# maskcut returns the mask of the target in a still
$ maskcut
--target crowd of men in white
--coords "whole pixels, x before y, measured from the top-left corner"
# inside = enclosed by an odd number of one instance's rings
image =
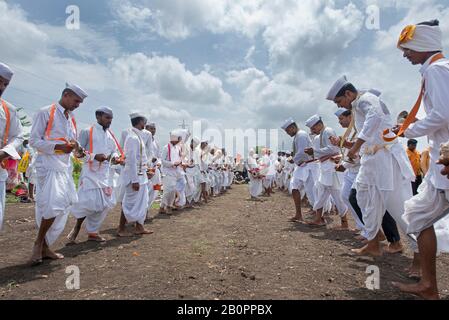
[[[448,232],[435,232],[439,225],[444,229],[448,222],[444,218],[449,211],[449,61],[442,54],[442,33],[437,20],[406,26],[400,36],[397,46],[412,64],[422,64],[421,72],[423,80],[418,100],[410,113],[396,124],[378,90],[359,90],[344,76],[337,80],[326,97],[338,106],[336,114],[345,133],[338,137],[333,129],[326,126],[318,114],[304,121],[311,134],[301,130],[294,118],[287,119],[281,128],[293,139],[292,152],[279,152],[276,156],[270,149],[263,149],[260,158],[252,148],[247,159],[251,197],[256,201],[263,192],[269,196],[275,186],[291,192],[297,213],[291,221],[318,227],[327,226],[326,213],[335,207],[341,221],[340,229],[349,230],[348,213],[352,215],[359,233],[358,238],[366,243],[361,249],[352,249],[355,255],[381,255],[383,251],[392,253],[403,252],[398,234],[388,230],[397,227],[407,236],[414,258],[408,274],[419,277],[419,282],[411,284],[394,283],[400,290],[431,299],[439,297],[436,279],[437,242],[441,250]],[[233,184],[235,167],[242,164],[242,159],[227,155],[225,150],[214,147],[181,129],[171,131],[169,142],[161,147],[155,137],[156,126],[140,113],[130,114],[131,126],[118,140],[110,129],[114,112],[108,107],[99,107],[95,113],[97,123],[78,132],[74,112],[88,95],[77,85],[67,84],[59,101],[38,111],[34,118],[29,143],[35,151],[29,179],[36,187],[36,220],[39,230],[32,252],[31,265],[40,264],[44,258],[61,259],[62,255],[51,250],[50,246],[58,239],[65,227],[69,212],[78,220],[67,238],[74,243],[84,222],[90,241],[106,241],[99,233],[102,223],[110,210],[120,201],[122,209],[117,236],[129,236],[125,224],[135,224],[134,234],[152,234],[144,226],[148,212],[161,190],[160,214],[169,214],[174,210],[199,204],[226,191]],[[18,159],[17,149],[23,142],[22,129],[14,107],[2,99],[0,113],[1,162],[9,158]],[[411,183],[416,177],[398,137],[416,138],[428,137],[430,149],[430,167],[417,195],[412,195]],[[0,97],[13,77],[13,72],[6,64],[0,63]],[[0,227],[4,216],[6,171],[0,168]],[[72,155],[84,162],[77,191],[72,176]],[[315,219],[306,223],[301,212],[301,203],[306,196]],[[415,115],[423,104],[427,115],[418,121]],[[385,235],[391,243],[387,248],[380,247]]]

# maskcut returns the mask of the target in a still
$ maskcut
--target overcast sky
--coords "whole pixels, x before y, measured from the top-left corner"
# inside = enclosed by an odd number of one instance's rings
[[[113,129],[118,133],[129,125],[128,113],[140,110],[159,126],[159,139],[165,143],[169,132],[184,120],[189,124],[194,120],[202,120],[203,125],[220,129],[239,128],[277,128],[290,116],[296,119],[301,127],[309,116],[318,113],[332,127],[341,132],[333,113],[337,106],[323,99],[334,80],[344,74],[360,88],[377,88],[383,92],[383,98],[394,115],[411,108],[418,95],[420,83],[419,67],[410,65],[396,48],[398,34],[405,25],[438,18],[444,33],[444,47],[449,45],[449,5],[447,0],[363,0],[357,1],[291,0],[97,0],[22,0],[0,1],[0,60],[10,65],[16,74],[3,97],[17,106],[23,106],[31,116],[40,108],[57,101],[66,81],[78,84],[90,94],[76,115],[81,128],[93,123],[95,107],[109,105],[115,112]],[[76,4],[80,10],[80,30],[66,29],[66,8]],[[366,27],[367,7],[374,4],[380,8],[380,29]],[[289,139],[281,132],[280,137],[290,146]]]

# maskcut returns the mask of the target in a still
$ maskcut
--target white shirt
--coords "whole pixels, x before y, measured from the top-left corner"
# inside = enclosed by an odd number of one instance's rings
[[[162,152],[161,158],[162,166],[162,171],[165,175],[174,177],[179,178],[183,176],[184,172],[181,166],[177,166],[173,165],[177,162],[181,162],[181,153],[180,149],[178,145],[173,145],[170,141],[170,143],[164,146]]]
[[[22,144],[24,139],[23,136],[23,129],[15,107],[9,103],[5,101],[7,107],[8,107],[10,115],[10,127],[7,141],[7,145],[3,145],[3,141],[5,133],[6,123],[6,116],[2,106],[0,106],[0,138],[1,150],[7,153],[9,148],[13,148],[17,150]],[[8,174],[6,170],[0,167],[0,181],[7,181]]]
[[[138,183],[145,184],[148,180],[146,172],[147,170],[147,159],[144,140],[144,133],[140,130],[133,128],[128,131],[127,137],[124,144],[124,151],[126,159],[125,162],[125,167],[123,171],[123,178],[122,182],[126,185],[130,183]]]
[[[77,139],[76,129],[72,121],[73,115],[70,111],[68,120],[64,114],[65,109],[57,102],[54,119],[49,138],[49,141],[45,136],[47,127],[50,116],[51,105],[43,108],[35,114],[30,137],[30,146],[36,149],[38,153],[36,158],[35,167],[37,168],[44,168],[52,170],[64,171],[71,167],[71,154],[56,154],[54,149],[56,144],[63,144],[64,142],[60,141],[50,140],[56,138],[64,138],[68,141]]]
[[[440,174],[442,166],[435,163],[439,157],[440,144],[449,141],[449,59],[441,59],[430,65],[432,55],[421,68],[420,71],[425,82],[425,93],[423,98],[423,102],[426,113],[426,117],[410,125],[403,135],[408,138],[415,138],[427,135],[430,149],[430,163],[428,175],[429,181],[438,189],[449,189],[449,180],[444,176]]]
[[[294,138],[293,143],[293,149],[295,153],[293,157],[293,161],[298,165],[302,163],[311,159],[311,156],[310,156],[303,151],[307,148],[313,147],[312,146],[312,145],[310,137],[306,132],[302,130],[298,130],[298,131]]]
[[[335,132],[332,128],[326,127],[319,135],[315,136],[312,143],[314,152],[314,155],[316,159],[326,156],[338,154],[340,153],[340,151],[339,147],[332,145],[329,138],[332,136],[336,136]]]
[[[391,143],[386,143],[383,139],[383,130],[392,128],[393,124],[390,113],[387,107],[379,97],[370,92],[364,92],[352,103],[353,113],[355,117],[355,126],[357,130],[359,138],[363,139],[365,142],[361,149],[361,165],[356,180],[357,183],[376,186],[381,190],[389,191],[393,190],[393,158],[395,158],[401,170],[402,177],[414,182],[415,177],[414,173],[405,151],[396,139]],[[364,151],[375,146],[386,146],[386,148],[380,150],[374,154],[369,154]]]
[[[110,186],[110,165],[108,161],[105,161],[100,164],[97,160],[94,159],[96,154],[102,154],[107,157],[111,156],[113,158],[118,156],[116,143],[108,129],[104,130],[102,126],[97,123],[93,125],[92,143],[93,142],[92,154],[86,157],[81,174],[81,178],[86,189],[92,189]],[[81,131],[79,135],[79,142],[81,147],[83,147],[86,151],[90,151],[90,132],[91,126]],[[89,160],[93,162],[88,163]]]

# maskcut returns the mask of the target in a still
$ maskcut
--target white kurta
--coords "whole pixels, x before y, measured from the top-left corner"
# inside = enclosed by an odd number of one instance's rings
[[[10,127],[7,140],[6,145],[3,145],[5,135],[6,121],[6,116],[2,106],[0,104],[0,142],[1,150],[8,153],[8,149],[12,148],[16,150],[22,145],[24,139],[23,136],[23,131],[21,123],[17,113],[15,107],[9,103],[5,101],[5,103],[9,111],[10,115]],[[8,172],[4,169],[0,167],[0,230],[1,232],[5,208],[6,182],[8,176]],[[5,100],[0,99],[0,103]]]
[[[379,97],[369,92],[360,95],[352,104],[358,137],[367,142],[362,146],[359,172],[356,179],[357,201],[363,214],[363,219],[368,240],[374,239],[381,227],[382,219],[387,209],[402,231],[406,232],[408,226],[402,218],[404,207],[403,203],[412,197],[411,183],[415,178],[413,170],[403,147],[396,140],[392,143],[385,143],[382,138],[383,131],[392,127],[393,123],[388,108]],[[416,250],[416,242],[412,239],[411,243],[412,249]]]
[[[57,239],[65,227],[70,207],[78,201],[76,190],[72,175],[72,171],[71,154],[55,154],[55,145],[64,142],[50,140],[45,137],[45,134],[50,116],[51,105],[43,108],[35,115],[31,131],[30,142],[30,146],[37,150],[37,154],[35,163],[36,173],[36,203],[35,207],[36,217],[36,222],[39,228],[43,219],[55,219],[51,227],[46,234],[46,240],[48,245],[53,244]],[[64,108],[57,103],[53,124],[49,139],[60,138],[65,138],[69,141],[77,138],[75,129],[71,117],[74,117],[70,112],[68,120],[64,114]]]
[[[443,166],[435,164],[439,157],[440,143],[446,143],[449,139],[449,91],[448,87],[449,79],[449,59],[442,59],[430,65],[431,57],[422,67],[420,71],[425,82],[425,93],[423,98],[423,102],[426,113],[426,117],[412,124],[405,132],[406,138],[415,138],[427,135],[430,149],[430,166],[420,189],[420,193],[406,202],[404,218],[409,225],[407,232],[416,235],[435,224],[449,212],[449,178],[440,174]]]
[[[122,210],[128,223],[136,222],[142,225],[144,224],[146,218],[148,207],[148,178],[146,173],[147,169],[147,161],[148,161],[145,148],[144,133],[137,129],[133,128],[128,131],[124,146],[125,159],[125,166],[122,172],[121,179]],[[132,187],[132,183],[139,183],[139,191],[134,191]]]
[[[181,158],[181,154],[179,146],[170,143],[163,147],[161,158],[162,165],[163,183],[163,188],[164,188],[162,201],[160,206],[164,208],[173,207],[177,192],[183,192],[186,184],[185,178],[185,174],[181,166],[174,167],[176,162],[180,163],[182,159]]]
[[[251,196],[255,198],[259,197],[262,194],[263,190],[263,184],[262,179],[257,179],[253,177],[251,173],[248,173],[250,178],[249,189]],[[250,155],[248,159],[248,170],[259,168],[259,165],[258,165],[256,160]]]
[[[79,139],[79,143],[84,149],[88,151],[92,150],[92,154],[86,157],[80,177],[78,192],[78,202],[74,204],[70,211],[75,218],[85,218],[87,233],[98,233],[101,226],[108,213],[116,204],[116,199],[113,190],[113,182],[111,178],[111,168],[109,160],[101,163],[94,159],[96,154],[101,154],[113,158],[118,156],[116,144],[110,132],[97,123],[93,125],[92,138],[93,145],[91,150],[90,139],[90,128],[85,129],[80,132]]]

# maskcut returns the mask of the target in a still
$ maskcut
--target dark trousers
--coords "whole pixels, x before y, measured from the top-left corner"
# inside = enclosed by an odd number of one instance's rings
[[[396,242],[400,240],[400,235],[395,221],[387,211],[386,211],[383,217],[382,226],[383,231],[386,237],[388,242],[392,243]],[[356,213],[362,223],[363,223],[363,215],[361,210],[357,203],[356,194],[357,194],[356,189],[352,189],[350,194],[349,201],[352,207]]]
[[[416,180],[413,182],[411,182],[412,185],[412,189],[413,195],[417,195],[418,193],[418,188],[422,182],[422,177],[423,176],[420,175],[416,176]]]

